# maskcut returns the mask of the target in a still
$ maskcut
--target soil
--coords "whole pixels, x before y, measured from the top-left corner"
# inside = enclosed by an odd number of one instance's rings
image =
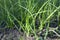
[[[7,30],[3,29],[5,30],[0,30],[0,40],[20,40],[21,37],[23,38],[21,40],[35,40],[35,38],[33,37],[27,37],[24,35],[22,36],[20,32],[16,29],[5,29]],[[52,39],[54,38],[48,38],[45,40],[60,40],[60,39],[56,38]],[[42,40],[43,40],[43,39],[42,38]]]
[[[10,30],[0,30],[0,40],[19,40],[20,34],[17,30],[13,29],[8,29]]]

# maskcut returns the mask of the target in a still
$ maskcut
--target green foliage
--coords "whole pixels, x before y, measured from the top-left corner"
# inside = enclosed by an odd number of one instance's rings
[[[49,27],[51,20],[54,19],[55,21],[54,16],[56,18],[57,16],[58,21],[60,21],[59,17],[60,19],[60,0],[0,0],[0,24],[1,22],[1,21],[5,20],[7,24],[6,27],[13,28],[15,26],[20,32],[20,29],[22,29],[26,35],[27,36],[31,36],[32,32],[36,38],[36,40],[40,39],[39,38],[37,35],[38,30],[40,33],[41,29],[42,31],[45,26],[46,25],[46,33],[44,34],[46,34],[44,38],[46,38],[48,33],[48,31],[47,31]],[[16,22],[14,22],[15,20],[18,24],[18,25],[14,23]],[[59,24],[58,27],[60,24],[60,23],[57,24]],[[19,29],[18,27],[19,24]],[[45,24],[47,23],[47,25]],[[38,28],[38,29],[37,30],[37,28]]]

